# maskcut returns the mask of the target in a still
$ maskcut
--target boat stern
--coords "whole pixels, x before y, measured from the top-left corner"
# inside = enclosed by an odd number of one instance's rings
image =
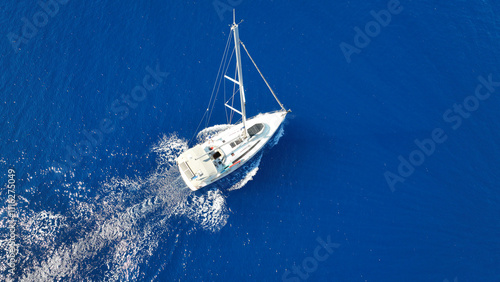
[[[188,187],[193,191],[195,191],[211,183],[211,181],[218,173],[217,169],[214,164],[209,154],[205,151],[203,147],[198,145],[182,153],[176,160],[179,170],[181,174],[182,178]]]

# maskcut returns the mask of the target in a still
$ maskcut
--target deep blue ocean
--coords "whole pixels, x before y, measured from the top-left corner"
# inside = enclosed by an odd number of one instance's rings
[[[201,1],[143,1],[5,0],[0,3],[0,38],[0,281],[451,281],[500,281],[500,4],[494,1],[417,1],[413,0],[269,1],[229,0]],[[234,7],[242,40],[283,104],[292,111],[269,146],[229,179],[192,193],[180,179],[174,160],[188,145],[207,106],[232,21]],[[248,115],[280,109],[246,56],[243,61]],[[208,130],[226,122],[222,97],[218,97]]]

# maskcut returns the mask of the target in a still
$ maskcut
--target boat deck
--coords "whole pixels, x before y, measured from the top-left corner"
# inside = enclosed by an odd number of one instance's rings
[[[204,149],[201,145],[198,145],[188,150],[179,156],[178,161],[180,169],[186,176],[186,177],[192,181],[200,181],[204,180],[209,177],[217,174],[217,169],[214,164],[210,156]]]
[[[243,165],[257,153],[268,141],[274,134],[279,127],[286,116],[287,112],[283,111],[271,112],[273,113],[260,114],[247,120],[248,130],[247,138],[242,137],[242,129],[241,124],[237,124],[209,138],[204,142],[182,153],[176,160],[183,179],[190,189],[195,191],[231,173]]]

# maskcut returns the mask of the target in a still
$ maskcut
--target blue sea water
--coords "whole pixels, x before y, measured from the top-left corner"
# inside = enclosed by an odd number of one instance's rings
[[[1,7],[0,139],[0,276],[2,281],[451,281],[500,281],[500,165],[499,96],[500,5],[492,1],[313,1],[104,1],[41,0],[47,7],[34,1],[2,1]],[[173,161],[187,146],[206,108],[232,20],[230,8],[236,8],[237,19],[243,19],[239,35],[282,102],[293,111],[269,147],[230,179],[193,194],[181,181]],[[244,64],[248,116],[279,108],[247,58]],[[210,125],[226,122],[220,96]],[[8,189],[9,175],[15,175],[15,189]],[[140,92],[145,77],[148,90]]]

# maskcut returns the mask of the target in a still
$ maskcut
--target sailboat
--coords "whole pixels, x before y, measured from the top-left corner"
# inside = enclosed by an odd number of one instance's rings
[[[182,179],[191,190],[196,191],[225,177],[241,167],[260,151],[273,136],[282,123],[289,112],[278,99],[252,58],[244,44],[240,41],[238,25],[235,21],[235,13],[233,9],[233,22],[221,65],[227,60],[230,48],[231,37],[234,37],[234,47],[231,58],[234,54],[236,61],[235,78],[226,75],[227,67],[219,68],[221,80],[226,79],[234,84],[233,90],[232,103],[228,101],[223,104],[232,112],[241,115],[241,121],[235,124],[229,125],[225,130],[207,138],[203,143],[196,145],[182,153],[176,160]],[[246,110],[245,90],[242,70],[241,51],[241,45],[282,109],[276,111],[263,113],[247,119]],[[234,107],[234,97],[239,91],[240,109]]]

